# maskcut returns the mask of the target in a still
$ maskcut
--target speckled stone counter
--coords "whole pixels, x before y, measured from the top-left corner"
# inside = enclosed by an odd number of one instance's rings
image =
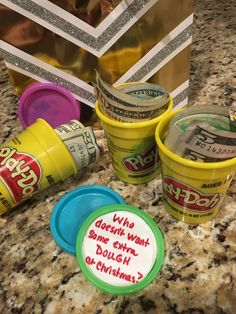
[[[117,314],[160,313],[194,313],[219,314],[236,312],[236,182],[233,181],[217,217],[213,221],[200,225],[188,225],[173,218],[164,210],[161,198],[161,182],[159,177],[147,184],[137,186],[124,183],[114,177],[103,131],[97,129],[95,133],[102,152],[100,160],[95,166],[90,166],[75,177],[68,179],[62,184],[57,184],[45,191],[37,194],[27,201],[0,218],[0,313],[47,313],[104,314],[113,313]],[[115,296],[104,294],[89,283],[79,269],[76,258],[63,252],[55,243],[49,230],[49,220],[53,207],[65,193],[79,186],[88,184],[100,184],[108,186],[120,193],[127,203],[138,207],[150,215],[159,226],[165,238],[165,259],[164,264],[157,278],[142,292],[129,296]],[[230,105],[235,99],[235,76],[235,41],[233,21],[236,3],[232,0],[224,1],[215,0],[207,2],[202,0],[196,4],[193,34],[193,48],[191,64],[191,80],[190,103],[195,105],[216,104]],[[14,93],[4,65],[1,60],[0,71],[0,117],[1,143],[19,133],[22,129],[17,118],[17,99]]]

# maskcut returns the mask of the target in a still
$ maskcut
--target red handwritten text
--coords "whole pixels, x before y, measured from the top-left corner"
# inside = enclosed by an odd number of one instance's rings
[[[108,259],[108,260],[112,260],[117,262],[118,263],[122,263],[124,265],[129,265],[131,258],[131,257],[124,256],[121,254],[117,254],[111,251],[109,251],[106,249],[104,250],[99,244],[95,244],[97,245],[96,255],[100,255]]]
[[[103,237],[105,236],[97,235],[96,233],[92,228],[89,232],[88,238],[90,238],[99,242],[101,242],[105,244],[107,244],[109,242],[109,238]]]
[[[108,224],[102,221],[104,220],[102,219],[96,221],[95,226],[96,227],[111,233],[115,235],[123,236],[125,235],[124,228],[120,227],[118,228],[109,224]]]
[[[141,246],[148,247],[146,246],[150,245],[149,238],[146,239],[146,240],[140,237],[139,237],[136,235],[129,233],[128,232],[127,239]]]
[[[108,274],[118,278],[123,279],[126,281],[134,283],[136,282],[136,279],[134,275],[124,273],[123,271],[122,273],[119,266],[116,270],[115,267],[113,270],[112,266],[106,266],[104,262],[98,261],[96,265],[96,269],[101,272],[108,273]]]
[[[131,248],[132,247],[127,247],[127,243],[120,243],[119,241],[115,241],[114,243],[113,241],[113,246],[115,249],[124,251],[124,252],[132,254],[133,256],[137,256],[140,254],[136,253],[135,249]]]
[[[131,229],[133,228],[135,224],[133,223],[135,222],[130,222],[126,216],[126,218],[122,217],[120,217],[115,213],[113,217],[113,222],[117,222],[123,226],[123,227],[127,227]]]

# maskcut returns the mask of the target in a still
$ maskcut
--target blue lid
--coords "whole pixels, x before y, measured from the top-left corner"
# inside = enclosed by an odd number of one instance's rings
[[[53,209],[50,220],[50,229],[55,241],[63,250],[72,255],[76,255],[76,240],[79,230],[86,219],[86,218],[96,210],[106,205],[119,204],[125,204],[125,202],[119,194],[110,188],[97,185],[90,185],[77,188],[68,193],[61,198]]]

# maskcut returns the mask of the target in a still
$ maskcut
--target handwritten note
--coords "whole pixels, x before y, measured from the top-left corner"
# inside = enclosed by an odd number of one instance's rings
[[[143,279],[151,270],[155,262],[157,254],[157,246],[154,234],[148,224],[140,217],[132,212],[124,211],[117,211],[99,217],[89,227],[84,237],[82,250],[84,259],[90,270],[100,279],[112,285],[119,286],[125,286],[137,283]]]

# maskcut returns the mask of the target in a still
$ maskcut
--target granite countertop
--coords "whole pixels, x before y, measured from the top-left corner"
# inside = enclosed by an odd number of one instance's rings
[[[69,178],[62,184],[57,184],[45,191],[38,193],[24,203],[0,218],[0,313],[75,313],[102,314],[115,313],[119,314],[156,313],[203,313],[212,314],[235,313],[236,303],[236,181],[233,181],[218,214],[214,220],[200,225],[188,225],[171,217],[164,209],[161,199],[161,181],[159,177],[147,184],[137,185],[127,184],[114,177],[103,131],[96,129],[95,134],[102,151],[101,159],[95,166],[90,166],[75,177]],[[165,241],[165,259],[164,264],[157,278],[147,288],[135,295],[123,296],[108,295],[98,290],[87,281],[78,266],[76,258],[63,252],[55,243],[49,230],[49,219],[54,205],[68,191],[87,184],[99,184],[108,186],[120,193],[127,203],[140,208],[152,217],[163,233]],[[190,103],[195,105],[218,104],[230,105],[235,99],[235,89],[233,85],[235,65],[235,43],[233,19],[235,10],[235,2],[231,0],[223,1],[215,0],[207,2],[202,0],[196,2],[193,32],[193,48],[191,62],[191,76]],[[22,130],[16,114],[18,102],[2,59],[0,65],[0,89],[1,109],[0,116],[1,144]]]

